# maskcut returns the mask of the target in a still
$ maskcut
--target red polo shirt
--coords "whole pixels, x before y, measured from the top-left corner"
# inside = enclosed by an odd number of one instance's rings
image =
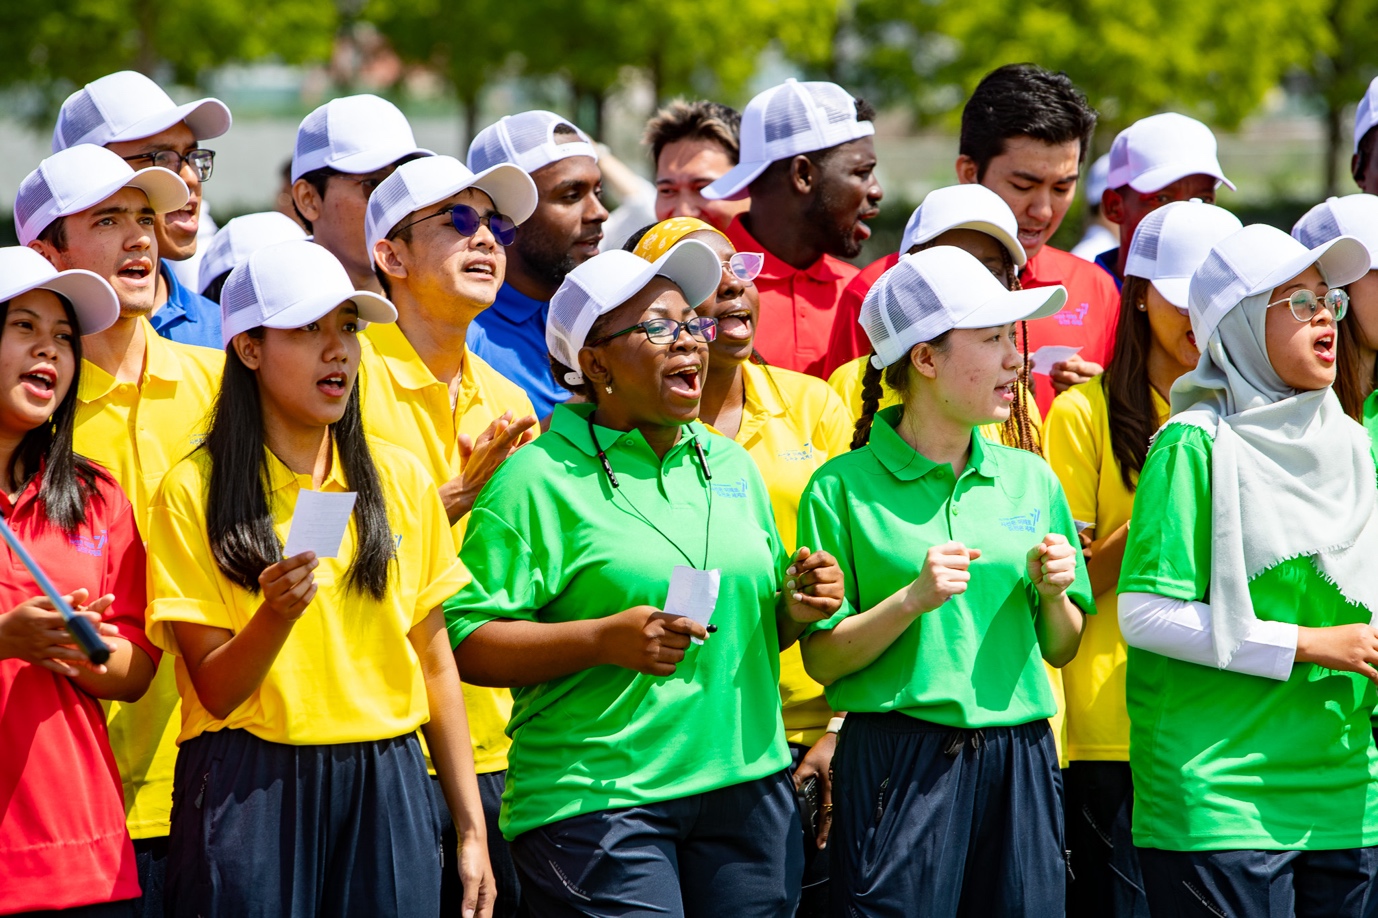
[[[753,344],[768,364],[824,378],[831,337],[839,316],[838,303],[844,288],[859,272],[855,266],[826,254],[804,270],[797,269],[776,257],[746,231],[738,215],[729,226],[726,235],[738,252],[764,252],[764,265],[755,282],[760,297],[760,320]]]
[[[1028,349],[1030,354],[1046,345],[1080,346],[1079,358],[1105,367],[1112,355],[1119,308],[1119,293],[1112,277],[1095,264],[1065,251],[1045,245],[1034,258],[1030,259],[1020,274],[1021,285],[1026,289],[1062,284],[1067,289],[1068,299],[1064,308],[1055,315],[1028,323]],[[1033,376],[1036,401],[1042,415],[1046,418],[1055,394],[1051,381],[1045,374]]]
[[[825,378],[829,377],[840,367],[860,356],[872,353],[870,342],[858,321],[861,307],[867,293],[883,273],[898,263],[901,254],[896,252],[876,260],[860,271],[846,286],[839,301],[836,321],[834,325],[825,365]]]
[[[11,658],[0,660],[0,914],[75,907],[134,898],[140,894],[133,846],[126,828],[121,782],[109,743],[102,705],[67,678],[36,665]],[[161,654],[144,636],[145,552],[126,495],[112,482],[103,482],[87,511],[87,520],[72,537],[48,522],[35,498],[38,482],[32,482],[14,505],[0,493],[0,513],[62,593],[85,587],[93,599],[110,592],[116,597],[104,618],[156,662]],[[0,541],[0,616],[42,592],[9,546]]]

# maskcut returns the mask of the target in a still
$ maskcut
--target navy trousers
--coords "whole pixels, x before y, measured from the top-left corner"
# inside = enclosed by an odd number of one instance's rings
[[[1064,772],[1066,795],[1066,830],[1072,878],[1068,890],[1067,918],[1150,918],[1136,849],[1132,840],[1133,783],[1129,763],[1125,761],[1074,761]]]
[[[1150,912],[1153,918],[1227,918],[1375,918],[1378,914],[1378,895],[1374,882],[1378,867],[1378,846],[1351,849],[1311,851],[1232,850],[1185,852],[1138,848]]]
[[[1064,914],[1066,881],[1061,776],[1053,737],[1047,721],[978,730],[954,729],[896,713],[872,714],[849,712],[834,757],[834,822],[830,839],[832,911],[835,916],[954,918],[1045,918]]]

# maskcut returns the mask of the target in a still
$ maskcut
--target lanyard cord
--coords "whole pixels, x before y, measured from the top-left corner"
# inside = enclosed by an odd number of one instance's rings
[[[707,570],[707,563],[713,499],[711,483],[712,474],[702,447],[696,437],[693,444],[706,487],[707,495],[707,516],[705,528],[703,561],[701,566],[694,565],[691,557],[672,539],[640,511],[626,494],[621,495],[631,510],[638,518],[664,538],[688,563],[690,567],[697,567],[701,570]],[[620,484],[608,458],[596,435],[591,412],[588,418],[589,434],[606,476],[613,489],[614,501],[620,492]]]

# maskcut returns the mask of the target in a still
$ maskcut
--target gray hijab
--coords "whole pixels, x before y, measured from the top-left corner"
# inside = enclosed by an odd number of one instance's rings
[[[1194,424],[1212,434],[1212,547],[1210,600],[1216,664],[1223,669],[1238,650],[1255,615],[1247,584],[1256,576],[1282,562],[1309,556],[1320,574],[1349,601],[1378,613],[1378,578],[1372,569],[1378,561],[1378,484],[1367,431],[1345,414],[1331,388],[1305,392],[1290,388],[1279,378],[1267,355],[1265,331],[1269,292],[1246,298],[1222,317],[1194,370],[1179,379],[1171,390],[1172,423]]]

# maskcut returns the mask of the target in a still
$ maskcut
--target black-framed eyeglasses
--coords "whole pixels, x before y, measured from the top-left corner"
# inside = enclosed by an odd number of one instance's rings
[[[215,151],[198,148],[189,151],[184,155],[175,150],[163,150],[123,157],[131,165],[141,161],[147,161],[148,165],[167,169],[179,174],[184,163],[190,164],[199,181],[204,182],[210,178],[213,170]]]
[[[466,237],[472,237],[482,224],[486,224],[499,244],[505,247],[512,245],[515,239],[516,224],[509,216],[497,213],[481,214],[474,208],[466,204],[457,204],[452,207],[438,213],[423,217],[393,229],[386,238],[391,239],[405,229],[423,221],[449,215],[452,226],[459,234]]]
[[[650,342],[659,345],[671,345],[679,338],[681,330],[687,330],[694,339],[705,342],[712,342],[716,338],[718,327],[718,320],[710,317],[695,316],[682,323],[668,318],[656,318],[643,321],[620,331],[598,338],[587,345],[596,346],[639,330],[645,333]]]

